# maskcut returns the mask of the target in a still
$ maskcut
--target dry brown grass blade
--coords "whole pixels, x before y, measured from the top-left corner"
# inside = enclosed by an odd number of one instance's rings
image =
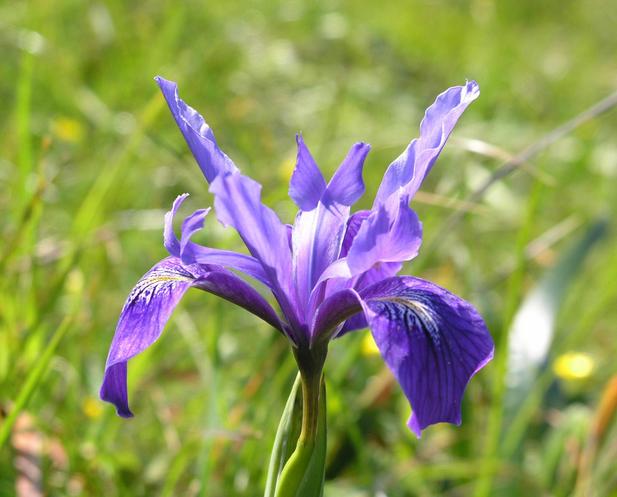
[[[591,490],[591,479],[594,462],[597,453],[601,446],[605,436],[615,420],[617,420],[617,375],[614,375],[608,382],[604,390],[593,421],[590,428],[587,445],[579,463],[579,468],[575,495],[582,497],[594,495]]]
[[[506,150],[491,143],[486,142],[482,140],[474,138],[461,138],[453,137],[452,141],[454,145],[463,150],[474,153],[481,156],[505,162],[510,161],[514,159],[514,155]],[[520,165],[521,169],[542,182],[550,186],[554,186],[556,182],[555,178],[543,171],[533,166],[532,164],[525,162]]]
[[[465,209],[469,212],[473,212],[479,214],[487,214],[489,209],[479,204],[475,204],[459,200],[434,193],[419,191],[414,195],[414,202],[433,206],[437,206],[456,210]]]
[[[494,184],[521,168],[533,158],[550,146],[564,137],[585,123],[609,111],[617,105],[617,91],[616,91],[579,114],[554,129],[505,162],[492,173],[489,178],[467,197],[464,201],[470,205],[478,204],[487,192]],[[446,220],[437,234],[430,243],[428,253],[434,253],[432,249],[437,242],[441,243],[445,238],[470,210],[462,205],[461,209],[451,214]]]

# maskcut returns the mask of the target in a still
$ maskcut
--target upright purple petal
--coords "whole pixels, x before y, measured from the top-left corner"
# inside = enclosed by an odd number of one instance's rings
[[[289,188],[289,195],[299,208],[303,211],[310,211],[316,207],[326,188],[326,183],[324,178],[313,158],[309,150],[305,144],[301,135],[296,135],[297,147],[297,155],[296,166],[292,175]]]
[[[353,241],[357,235],[362,224],[369,216],[372,212],[369,210],[360,210],[351,215],[348,220],[345,233],[339,257],[346,257],[353,242]]]
[[[288,229],[280,220],[275,212],[261,203],[261,185],[253,180],[239,173],[217,176],[211,185],[210,190],[215,196],[215,208],[217,217],[222,224],[234,227],[253,256],[260,261],[272,289],[284,313],[294,326],[298,324],[296,293],[292,281],[291,249],[289,245]]]
[[[445,422],[461,424],[461,404],[464,391],[471,377],[493,358],[494,347],[492,339],[481,317],[472,305],[433,283],[414,277],[395,277],[381,281],[359,293],[367,308],[365,314],[377,345],[385,361],[396,377],[411,405],[413,411],[408,426],[419,438],[422,429],[434,423]]]
[[[165,214],[164,223],[164,245],[167,251],[172,255],[177,257],[181,256],[180,242],[177,237],[174,230],[173,223],[175,217],[182,204],[190,194],[186,193],[178,196],[174,201],[172,205],[172,209]]]
[[[340,252],[340,259],[328,267],[326,271],[321,275],[318,285],[326,285],[325,298],[337,292],[348,288],[361,289],[387,277],[396,275],[402,267],[402,262],[378,262],[365,272],[353,276],[348,265],[347,256],[352,244],[362,225],[370,217],[371,211],[363,210],[355,213],[348,219],[345,233]],[[366,328],[367,324],[363,316],[359,314],[348,320],[341,331],[337,336],[341,336],[350,331]],[[317,303],[317,295],[313,295],[311,301]]]
[[[469,104],[479,96],[479,87],[475,81],[470,81],[464,86],[453,87],[440,94],[435,101],[427,110],[420,127],[420,137],[412,141],[405,150],[387,169],[376,196],[374,206],[384,203],[389,196],[394,193],[403,194],[413,197],[438,157],[457,121]]]
[[[260,294],[238,277],[220,267],[194,264],[186,267],[177,257],[168,257],[158,263],[142,277],[130,294],[122,310],[106,363],[104,378],[100,393],[102,399],[114,404],[119,415],[125,417],[133,416],[129,408],[126,380],[127,376],[127,361],[153,344],[160,336],[172,312],[188,288],[196,287],[219,296],[250,311],[281,331],[284,329],[276,313]]]
[[[300,212],[296,218],[292,236],[294,278],[298,293],[299,303],[306,314],[313,315],[308,309],[310,295],[323,271],[339,257],[351,205],[363,193],[362,170],[363,164],[370,147],[362,142],[353,146],[331,180],[316,206],[313,210]]]
[[[311,297],[311,302],[317,302],[315,294],[322,284],[331,279],[338,279],[342,281],[328,283],[329,287],[328,295],[345,287],[355,286],[356,278],[365,273],[371,274],[373,268],[384,263],[393,263],[385,268],[397,267],[397,263],[413,259],[417,254],[422,241],[422,226],[416,214],[408,205],[408,199],[404,196],[397,198],[393,195],[386,203],[378,206],[366,216],[362,215],[358,221],[360,225],[356,235],[351,234],[344,244],[351,238],[350,246],[345,257],[336,260],[323,271],[316,284]],[[379,271],[373,275],[379,276]]]
[[[155,78],[165,98],[173,116],[189,147],[208,182],[212,182],[216,176],[222,173],[228,173],[237,171],[236,167],[231,160],[217,145],[213,132],[202,116],[195,110],[189,106],[179,97],[176,83],[158,76]]]
[[[210,209],[200,209],[189,216],[183,221],[181,240],[176,237],[173,227],[173,220],[181,205],[189,194],[184,194],[177,197],[173,204],[172,209],[165,216],[164,244],[170,255],[181,258],[185,265],[197,263],[202,264],[214,264],[237,270],[256,279],[270,288],[270,282],[260,262],[251,256],[230,251],[205,247],[191,241],[192,235],[203,228],[205,218]]]
[[[365,188],[362,176],[363,166],[367,155],[370,150],[370,145],[360,142],[352,146],[346,157],[337,170],[328,184],[326,192],[327,199],[321,199],[325,204],[334,203],[351,206],[363,195]]]
[[[192,214],[185,218],[182,224],[180,247],[181,257],[190,252],[194,252],[198,245],[191,241],[192,236],[203,229],[206,217],[210,211],[210,207],[206,209],[200,209],[193,212]]]
[[[415,212],[408,207],[408,198],[404,196],[399,199],[391,199],[388,203],[378,206],[363,223],[352,243],[347,256],[347,260],[352,276],[365,272],[379,262],[399,262],[412,259],[417,255],[422,239],[422,226]]]
[[[319,203],[317,207],[311,211],[298,213],[292,234],[293,268],[294,280],[298,295],[298,301],[305,314],[307,314],[307,307],[310,294],[320,274],[330,262],[337,259],[344,232],[344,222],[345,212],[348,208],[344,206],[332,205],[329,210],[324,204]]]

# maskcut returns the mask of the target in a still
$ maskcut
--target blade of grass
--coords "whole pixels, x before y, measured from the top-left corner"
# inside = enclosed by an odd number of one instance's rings
[[[557,263],[545,272],[536,286],[530,290],[516,313],[510,335],[509,351],[510,349],[509,380],[510,389],[509,396],[511,400],[519,393],[526,393],[537,370],[546,359],[553,337],[556,319],[567,290],[571,285],[591,250],[606,233],[606,222],[602,220],[594,224],[570,247],[562,253]],[[516,398],[512,405],[517,405],[520,399]],[[531,336],[529,330],[534,330]]]
[[[496,338],[495,357],[492,367],[493,375],[492,396],[488,419],[487,434],[485,439],[484,456],[486,461],[492,461],[497,457],[499,445],[502,436],[503,406],[506,390],[505,380],[507,372],[508,355],[507,350],[510,326],[522,296],[526,264],[525,249],[532,236],[532,232],[543,187],[536,180],[527,202],[525,218],[518,234],[515,253],[517,262],[516,269],[511,276],[506,297],[506,303],[502,323],[501,334]],[[492,464],[482,465],[473,495],[477,497],[487,497],[490,493],[493,477]]]
[[[538,377],[534,383],[533,388],[522,402],[520,407],[515,413],[503,442],[503,453],[505,457],[512,455],[525,435],[526,427],[541,403],[545,393],[549,388],[554,378],[554,372],[548,367]],[[617,286],[612,286],[612,291],[598,292],[602,296],[592,308],[588,309],[572,332],[564,336],[560,336],[550,352],[548,362],[552,362],[553,358],[559,354],[574,347],[590,329],[600,314],[612,304],[617,295]],[[614,257],[614,263],[607,265],[606,280],[610,282],[617,280],[617,257]]]
[[[33,166],[30,125],[32,82],[35,55],[27,51],[22,51],[21,65],[17,84],[16,107],[16,125],[18,144],[18,160],[19,176],[17,192],[17,197],[21,202],[21,199],[28,198],[27,191],[27,186],[28,178]]]
[[[138,124],[135,132],[131,134],[126,143],[107,167],[103,168],[77,210],[74,218],[73,229],[73,236],[79,240],[93,228],[99,224],[105,203],[109,198],[114,186],[121,180],[120,172],[127,166],[135,151],[144,139],[146,130],[164,107],[164,100],[157,91],[147,103],[137,119]]]
[[[27,405],[32,395],[38,386],[59,344],[72,324],[74,315],[66,316],[56,329],[35,366],[30,371],[23,386],[20,390],[8,415],[0,427],[0,449],[9,437],[12,428],[19,415]]]
[[[138,124],[137,128],[107,168],[102,169],[101,173],[97,178],[74,215],[71,236],[71,244],[58,266],[54,280],[49,285],[52,290],[46,293],[51,297],[38,305],[40,311],[36,322],[29,326],[33,330],[37,328],[40,320],[56,303],[59,297],[63,294],[62,290],[66,284],[66,279],[72,268],[76,266],[85,247],[91,240],[90,232],[99,225],[104,212],[105,202],[109,200],[114,187],[121,179],[120,172],[129,162],[134,152],[145,135],[145,131],[156,117],[163,107],[163,99],[157,92],[148,103],[137,120]]]

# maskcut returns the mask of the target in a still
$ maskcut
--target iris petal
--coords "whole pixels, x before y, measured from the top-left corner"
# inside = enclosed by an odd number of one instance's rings
[[[387,169],[376,196],[374,206],[384,203],[391,194],[404,194],[412,198],[437,159],[456,123],[468,105],[479,96],[479,87],[475,81],[470,81],[464,86],[453,87],[440,94],[435,101],[427,110],[420,127],[420,136],[409,144],[405,150]]]
[[[295,284],[298,290],[298,299],[305,314],[312,315],[311,300],[311,293],[315,288],[323,271],[339,257],[351,206],[365,190],[362,180],[362,168],[370,147],[364,143],[356,143],[349,151],[327,186],[313,210],[299,212],[292,232],[293,263]],[[310,157],[304,142],[300,143]]]
[[[290,181],[289,190],[289,195],[299,208],[303,211],[310,211],[316,207],[326,188],[326,183],[324,178],[313,158],[301,135],[296,135],[297,149],[297,156],[296,165]]]
[[[238,277],[221,267],[195,264],[186,266],[177,257],[168,257],[158,263],[141,278],[130,294],[122,310],[107,359],[103,383],[100,392],[101,399],[115,404],[118,415],[125,417],[132,416],[128,403],[127,382],[127,361],[153,344],[160,336],[164,327],[176,306],[188,288],[196,287],[219,296],[248,310],[281,331],[283,327],[276,313],[260,294]]]
[[[370,145],[360,142],[353,145],[345,158],[333,176],[329,183],[325,194],[326,198],[321,200],[326,204],[333,203],[349,206],[353,205],[362,195],[366,189],[362,177],[363,166],[367,155],[370,150]]]
[[[288,229],[280,220],[274,211],[261,203],[261,185],[253,180],[239,173],[217,176],[211,185],[210,190],[215,196],[215,208],[218,220],[224,225],[229,225],[235,228],[252,255],[261,263],[269,284],[283,311],[295,329],[299,329],[298,322],[298,314],[296,306],[296,290],[292,283],[292,274],[291,251],[289,244]]]
[[[421,244],[422,228],[417,216],[407,205],[409,200],[416,192],[444,146],[458,119],[469,104],[479,96],[479,86],[473,81],[463,86],[450,88],[438,96],[433,105],[428,108],[420,127],[420,137],[410,143],[404,152],[389,167],[384,176],[371,211],[360,211],[350,218],[342,245],[339,259],[333,262],[322,271],[311,296],[311,303],[319,300],[318,291],[329,295],[346,286],[355,286],[355,280],[350,279],[368,271],[377,263],[399,263],[415,257]],[[339,278],[339,282],[328,282],[328,292],[323,292],[324,281]]]
[[[173,204],[172,209],[165,215],[164,244],[170,255],[181,258],[185,265],[194,263],[205,264],[215,264],[237,270],[253,278],[270,287],[270,282],[260,262],[251,256],[230,251],[205,247],[191,241],[191,236],[203,228],[204,220],[210,209],[203,209],[196,211],[183,221],[181,240],[177,239],[173,227],[173,220],[181,205],[189,194],[184,194],[177,197]]]
[[[345,321],[363,310],[363,301],[357,292],[352,289],[346,289],[336,293],[325,299],[318,308],[315,314],[311,329],[311,338],[312,342],[318,341],[327,341],[338,332],[338,330]]]
[[[407,204],[407,198],[403,196],[397,199],[393,196],[386,204],[380,205],[367,216],[363,214],[355,224],[360,223],[359,227],[351,226],[358,231],[349,243],[345,239],[344,244],[348,243],[350,247],[346,256],[335,261],[323,271],[317,283],[322,283],[329,279],[338,278],[349,279],[370,271],[379,264],[390,263],[394,264],[413,259],[417,254],[422,241],[422,225],[416,214]],[[333,285],[335,289],[344,286],[355,286],[355,280],[349,282],[343,281]]]
[[[237,168],[230,159],[218,146],[212,130],[201,115],[194,109],[186,104],[179,96],[176,83],[158,76],[155,78],[165,98],[173,116],[191,151],[208,182],[212,182],[216,176],[223,173],[237,172]]]
[[[349,250],[347,259],[352,276],[368,270],[377,263],[384,262],[399,262],[409,260],[416,256],[422,241],[422,226],[415,212],[408,207],[407,197],[403,196],[395,202],[395,199],[379,206],[362,225]]]
[[[492,339],[480,315],[470,304],[440,287],[422,279],[410,277],[397,277],[384,280],[360,292],[368,310],[365,314],[374,338],[383,358],[396,377],[412,407],[413,412],[408,423],[409,428],[419,437],[423,428],[438,422],[461,423],[461,404],[464,391],[472,376],[493,358],[494,347]]]
[[[309,301],[311,294],[324,270],[339,257],[348,219],[350,214],[350,205],[363,193],[362,170],[363,164],[370,147],[363,143],[357,143],[352,147],[332,178],[315,208],[309,211],[301,211],[296,218],[292,236],[294,276],[300,304],[307,315],[313,315]]]
[[[353,242],[358,233],[360,228],[365,220],[371,215],[371,210],[360,210],[351,215],[348,220],[344,238],[341,247],[340,257],[346,257]]]
[[[396,377],[413,409],[408,426],[419,438],[422,429],[434,423],[445,422],[460,424],[462,395],[471,377],[491,360],[494,349],[493,341],[481,317],[472,305],[435,284],[418,278],[405,276],[387,278],[359,291],[348,289],[340,291],[326,299],[318,308],[312,330],[313,342],[325,340],[340,333],[341,324],[347,320],[357,325],[363,322],[359,316],[364,316],[383,358]]]

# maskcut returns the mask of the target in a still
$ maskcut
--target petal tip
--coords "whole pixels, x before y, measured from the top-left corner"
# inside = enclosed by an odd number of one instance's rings
[[[177,85],[174,81],[168,80],[163,77],[159,75],[158,75],[154,77],[155,82],[156,82],[160,89],[164,91],[169,89],[174,91],[177,87]]]
[[[484,359],[479,363],[477,367],[474,371],[472,375],[473,376],[486,366],[494,357],[495,349],[494,342],[491,349]]]
[[[180,207],[180,206],[184,201],[184,200],[190,196],[190,194],[185,192],[177,196],[173,203],[173,208]]]
[[[134,414],[129,410],[130,411],[119,410],[121,409],[116,409],[116,414],[121,417],[125,419],[129,419],[134,417]]]
[[[476,99],[480,94],[480,88],[478,84],[475,80],[466,81],[466,86],[465,84],[464,91],[463,100],[468,101],[472,101]]]
[[[407,423],[408,428],[414,433],[417,438],[417,439],[421,439],[422,433],[422,428],[420,425],[416,415],[412,412],[409,419]]]
[[[99,397],[102,401],[110,403],[115,406],[116,414],[120,417],[129,419],[135,416],[129,407],[125,393],[123,393],[121,387],[119,392],[113,384],[113,379],[109,375],[111,368],[108,368],[105,374],[104,380],[99,391]]]

